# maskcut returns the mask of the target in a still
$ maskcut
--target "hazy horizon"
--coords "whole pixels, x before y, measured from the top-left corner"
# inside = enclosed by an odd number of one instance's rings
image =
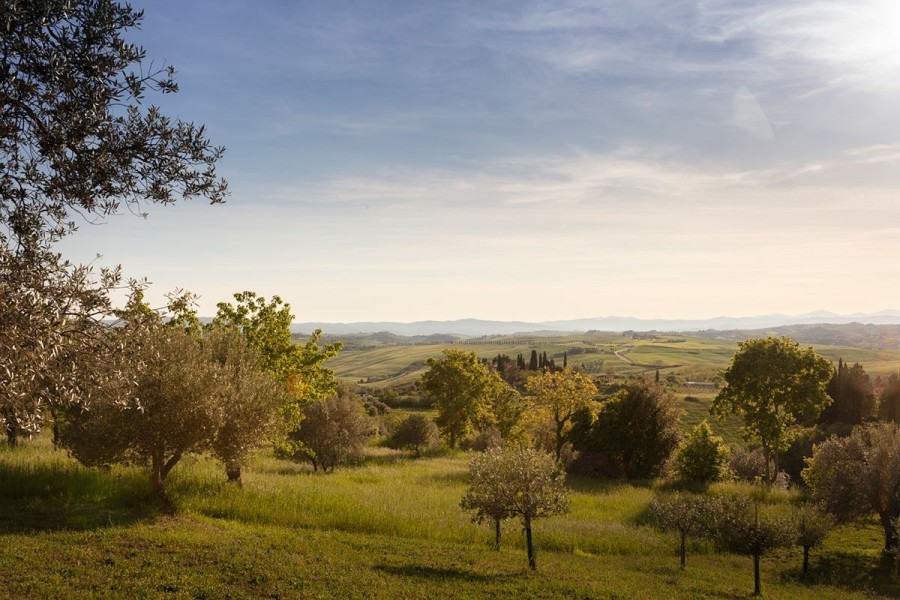
[[[206,124],[211,140],[228,148],[220,168],[233,193],[224,207],[192,203],[146,207],[149,220],[123,214],[97,226],[85,224],[60,247],[70,259],[123,265],[126,275],[153,281],[149,300],[159,306],[164,293],[180,287],[201,294],[200,314],[213,315],[216,303],[245,288],[290,301],[298,322],[418,321],[470,318],[511,321],[546,321],[614,315],[659,319],[798,314],[824,309],[839,314],[877,312],[899,304],[891,290],[900,276],[900,76],[900,3],[883,0],[705,2],[648,0],[630,3],[563,1],[429,3],[142,1],[133,4],[147,13],[141,30],[129,35],[153,60],[176,66],[180,93],[152,98],[168,114]]]

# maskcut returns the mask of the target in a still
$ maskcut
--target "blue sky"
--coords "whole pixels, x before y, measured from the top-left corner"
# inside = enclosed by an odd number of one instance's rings
[[[121,263],[127,275],[152,280],[151,299],[180,286],[199,293],[201,314],[212,314],[216,302],[246,288],[290,301],[299,321],[337,321],[478,318],[534,321],[608,315],[683,318],[826,310],[850,312],[900,308],[900,203],[900,3],[894,0],[547,2],[159,1],[134,3],[147,12],[142,29],[130,35],[155,59],[176,66],[181,93],[152,99],[168,113],[206,124],[211,138],[228,149],[220,170],[230,183],[232,195],[223,207],[194,202],[171,207],[148,207],[148,220],[122,214],[99,226],[86,225],[63,245],[67,255],[84,261],[101,252],[104,264]]]

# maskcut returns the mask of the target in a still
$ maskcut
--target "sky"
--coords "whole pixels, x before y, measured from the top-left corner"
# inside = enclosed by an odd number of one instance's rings
[[[148,98],[170,115],[205,124],[211,141],[227,148],[219,169],[232,190],[226,204],[211,206],[201,200],[147,208],[147,220],[128,213],[86,225],[63,243],[63,253],[77,260],[121,265],[128,276],[152,281],[148,298],[162,304],[163,294],[180,287],[198,293],[200,315],[214,315],[215,304],[244,289],[288,300],[298,321],[348,322],[470,318],[535,321],[615,315],[649,318],[696,318],[830,310],[841,314],[900,308],[900,3],[895,0],[721,0],[372,2],[265,0],[134,0],[146,14],[141,29],[128,34],[155,62],[175,65],[180,93]]]

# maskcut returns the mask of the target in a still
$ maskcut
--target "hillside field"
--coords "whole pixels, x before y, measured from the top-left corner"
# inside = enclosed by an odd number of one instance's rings
[[[589,333],[573,336],[499,336],[465,340],[454,343],[385,345],[377,347],[344,350],[328,363],[338,376],[350,382],[367,382],[376,387],[392,386],[416,380],[424,372],[426,359],[439,357],[446,347],[475,351],[480,358],[489,359],[503,353],[513,357],[521,353],[527,360],[532,350],[545,353],[560,366],[567,351],[569,366],[584,366],[588,372],[621,375],[636,375],[649,373],[659,369],[662,375],[673,373],[694,381],[709,381],[729,364],[738,347],[736,341],[663,334],[656,339],[634,339],[622,335]],[[817,352],[836,363],[840,357],[850,363],[860,362],[871,376],[884,376],[900,371],[900,351],[837,346],[813,345]]]
[[[752,559],[713,551],[707,543],[691,543],[687,571],[679,572],[676,537],[659,533],[645,524],[645,506],[660,484],[652,482],[604,482],[570,478],[571,513],[535,522],[538,572],[527,570],[523,538],[515,522],[505,524],[502,551],[493,550],[491,530],[473,523],[458,505],[465,488],[467,457],[460,452],[414,460],[398,452],[372,446],[364,463],[326,475],[313,473],[309,467],[279,460],[266,450],[257,455],[241,489],[226,483],[220,465],[200,456],[188,458],[174,470],[168,485],[175,508],[173,515],[146,507],[145,476],[135,468],[116,467],[107,472],[83,468],[41,438],[13,450],[0,448],[0,597],[183,598],[462,598],[485,597],[550,598],[747,598],[752,590]],[[813,572],[805,581],[800,574],[801,550],[786,550],[765,558],[762,572],[765,597],[825,600],[897,596],[900,590],[892,573],[879,566],[880,533],[873,521],[862,527],[844,527],[832,533],[823,549],[813,552]],[[796,498],[791,492],[761,494],[763,511],[785,511]],[[753,493],[747,485],[719,484],[721,493]]]

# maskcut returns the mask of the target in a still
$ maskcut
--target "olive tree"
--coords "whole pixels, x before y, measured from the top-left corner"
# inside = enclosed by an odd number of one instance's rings
[[[794,543],[803,548],[803,564],[802,571],[805,576],[809,570],[809,555],[811,549],[821,544],[834,525],[834,520],[832,516],[817,509],[813,506],[802,506],[794,515],[795,524],[794,528],[795,536]]]
[[[759,506],[745,497],[720,497],[716,513],[714,534],[717,542],[728,550],[753,557],[754,575],[754,595],[761,595],[760,560],[762,556],[775,549],[790,546],[796,538],[792,520],[784,517],[759,514]]]
[[[128,42],[124,35],[140,26],[144,13],[114,0],[27,0],[5,2],[0,10],[0,96],[2,119],[0,130],[0,220],[16,235],[48,227],[58,235],[64,232],[63,224],[74,212],[97,216],[119,212],[123,203],[138,213],[143,202],[169,203],[181,198],[203,196],[215,203],[223,201],[227,184],[216,176],[215,167],[224,150],[211,145],[202,126],[165,116],[158,106],[146,101],[147,92],[177,93],[174,67],[155,68],[147,59],[144,49]]]
[[[316,472],[321,468],[324,472],[333,471],[336,466],[357,458],[361,455],[365,442],[371,437],[373,429],[371,420],[364,409],[361,401],[347,386],[341,386],[336,394],[322,401],[307,404],[302,410],[303,420],[299,429],[291,432],[289,436],[294,443],[291,447],[289,456],[295,459],[308,460]]]
[[[801,475],[809,487],[812,498],[840,521],[846,522],[864,518],[874,512],[878,515],[884,534],[884,551],[890,554],[900,548],[895,522],[900,516],[900,429],[895,423],[883,423],[875,426],[856,426],[848,437],[841,438],[834,436],[815,446],[807,467]]]
[[[203,341],[210,359],[218,368],[219,374],[221,418],[211,444],[213,454],[224,463],[228,480],[240,485],[242,468],[246,463],[252,449],[256,447],[265,439],[273,439],[283,434],[278,417],[278,411],[285,403],[286,391],[263,369],[261,355],[236,330],[218,329],[210,332]]]
[[[394,446],[411,450],[415,453],[416,457],[421,456],[422,451],[439,444],[439,432],[433,420],[424,415],[418,414],[412,414],[399,423],[391,439]]]
[[[107,292],[121,284],[116,269],[93,274],[90,267],[71,265],[52,249],[55,242],[75,229],[74,214],[93,222],[126,207],[133,212],[143,212],[145,203],[168,203],[201,196],[215,204],[223,201],[228,188],[214,170],[223,149],[211,146],[202,126],[167,116],[146,97],[151,92],[174,93],[178,88],[172,67],[154,68],[143,49],[128,42],[125,35],[140,26],[143,13],[114,0],[9,0],[0,6],[0,267],[0,425],[13,435],[36,430],[51,412],[67,410],[93,386],[92,380],[118,375],[110,368],[119,354],[104,331],[110,308]]]
[[[0,427],[6,432],[9,445],[15,446],[19,434],[37,432],[52,413],[85,399],[85,391],[98,385],[123,365],[118,340],[109,335],[109,326],[104,320],[112,314],[108,291],[120,284],[118,270],[103,270],[94,275],[90,267],[70,265],[43,242],[11,249],[0,243]]]
[[[679,534],[680,542],[680,568],[685,570],[686,562],[686,541],[688,537],[701,537],[710,535],[714,533],[713,526],[715,519],[715,507],[714,500],[707,496],[693,494],[689,495],[677,493],[664,497],[654,497],[648,505],[648,513],[654,525],[664,531],[674,531]]]
[[[766,482],[773,482],[779,471],[781,454],[786,450],[804,421],[814,420],[831,401],[826,392],[826,387],[834,371],[830,362],[820,356],[811,348],[804,349],[788,338],[769,337],[748,340],[739,344],[739,349],[723,375],[725,386],[713,401],[711,411],[721,417],[735,413],[744,419],[740,434],[749,442],[758,442],[762,448],[766,465]]]
[[[207,450],[222,421],[222,374],[203,350],[199,336],[181,328],[158,326],[146,328],[125,326],[117,335],[126,336],[130,355],[138,354],[142,359],[120,384],[123,389],[108,388],[87,406],[77,405],[68,412],[61,433],[61,442],[82,464],[99,466],[125,462],[148,465],[152,489],[161,498],[165,498],[164,481],[170,472],[188,452]]]
[[[526,537],[528,560],[531,569],[536,569],[536,558],[533,544],[532,525],[533,519],[568,512],[568,500],[564,482],[564,476],[553,456],[537,450],[525,447],[495,447],[474,458],[470,468],[471,484],[462,504],[463,509],[476,511],[476,520],[490,519],[494,520],[499,545],[499,519],[517,517],[521,519]]]

